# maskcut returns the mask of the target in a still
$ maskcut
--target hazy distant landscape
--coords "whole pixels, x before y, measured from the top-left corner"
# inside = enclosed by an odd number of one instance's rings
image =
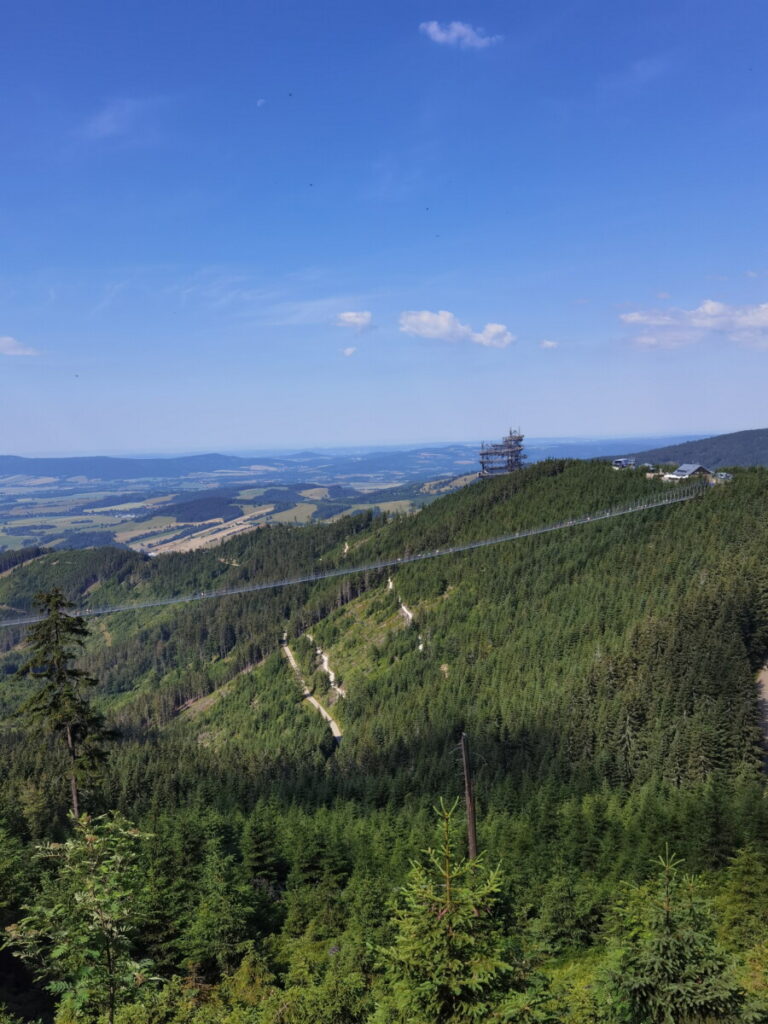
[[[0,549],[13,550],[34,545],[80,547],[115,544],[154,554],[177,552],[215,545],[244,531],[273,523],[304,524],[368,509],[381,513],[411,512],[474,478],[478,470],[478,442],[403,448],[381,448],[289,453],[261,453],[252,457],[216,454],[143,458],[102,457],[42,458],[0,457]],[[532,438],[525,444],[529,462],[558,457],[592,458],[650,443],[650,438],[582,439]],[[684,439],[667,438],[659,440],[671,443]]]

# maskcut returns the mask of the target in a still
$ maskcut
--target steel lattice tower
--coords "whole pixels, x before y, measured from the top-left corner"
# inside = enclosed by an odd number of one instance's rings
[[[524,435],[518,431],[510,430],[508,434],[501,442],[488,444],[484,442],[481,446],[479,457],[481,466],[480,476],[485,477],[506,474],[521,469],[526,456],[523,449]]]

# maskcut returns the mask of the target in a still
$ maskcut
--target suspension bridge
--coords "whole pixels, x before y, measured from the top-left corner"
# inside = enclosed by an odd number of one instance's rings
[[[499,536],[472,541],[448,547],[390,558],[352,567],[339,567],[266,582],[255,582],[239,586],[165,597],[158,597],[140,601],[101,607],[86,607],[74,610],[70,613],[87,618],[190,603],[248,594],[306,583],[313,583],[333,578],[366,573],[501,544],[653,509],[688,501],[706,492],[709,486],[705,484],[675,485],[674,489],[654,498],[617,506],[550,524],[525,529]],[[45,619],[43,615],[27,615],[0,621],[0,629],[31,625]]]

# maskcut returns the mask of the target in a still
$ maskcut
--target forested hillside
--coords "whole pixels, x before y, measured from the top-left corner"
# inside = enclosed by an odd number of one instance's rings
[[[79,777],[83,810],[97,819],[76,828],[69,821],[67,752],[58,735],[32,729],[23,707],[36,684],[21,626],[0,632],[1,922],[11,927],[0,996],[23,1019],[94,1020],[244,1024],[378,1024],[481,1021],[598,1022],[768,1020],[768,805],[765,799],[763,723],[756,676],[768,653],[768,470],[751,469],[687,502],[398,567],[277,589],[94,618],[78,666],[96,680],[92,702],[114,734]],[[215,550],[150,558],[115,548],[21,554],[0,579],[3,618],[31,610],[35,593],[57,587],[80,608],[194,594],[336,567],[363,565],[574,518],[658,493],[666,485],[598,463],[551,461],[447,495],[415,515],[374,519],[368,514],[298,529],[279,525],[239,536]],[[63,941],[54,928],[55,911],[97,862],[104,879],[118,934],[110,974],[96,973],[104,949],[76,914]],[[466,863],[462,812],[433,810],[464,792],[456,743],[464,732],[472,743],[481,863]],[[344,733],[340,745],[307,701],[281,646],[284,634],[308,687],[332,711]],[[94,944],[92,960],[62,954],[67,949]],[[52,842],[45,857],[33,858],[33,848]]]
[[[648,460],[655,463],[675,462],[680,463],[697,463],[712,469],[736,466],[768,466],[768,428],[736,432],[647,450],[636,453],[637,460]]]

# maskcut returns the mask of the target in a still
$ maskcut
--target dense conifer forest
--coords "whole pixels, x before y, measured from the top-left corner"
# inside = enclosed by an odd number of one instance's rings
[[[72,640],[58,674],[81,700],[77,747],[64,742],[65,729],[39,713],[45,666],[30,661],[35,634],[17,626],[0,631],[0,923],[7,937],[0,961],[0,1021],[115,1022],[122,1024],[451,1024],[492,1021],[613,1024],[768,1021],[768,812],[763,711],[757,675],[768,654],[768,469],[744,469],[691,501],[417,563],[254,593],[87,619],[87,635]],[[30,611],[37,594],[56,590],[79,609],[189,594],[399,557],[568,519],[657,493],[667,484],[596,462],[550,461],[463,488],[409,517],[360,516],[306,527],[274,526],[239,536],[216,549],[151,559],[119,548],[18,552],[2,568],[0,599],[4,619]],[[480,858],[467,858],[458,740],[465,732],[472,747]],[[340,744],[308,701],[281,645],[289,644],[307,685],[344,730]],[[73,775],[78,786],[78,818],[71,814]],[[318,648],[336,675],[332,686]]]
[[[637,453],[638,460],[647,459],[656,463],[700,463],[711,469],[733,466],[768,466],[768,429],[763,428],[718,435],[707,438],[659,447]]]

